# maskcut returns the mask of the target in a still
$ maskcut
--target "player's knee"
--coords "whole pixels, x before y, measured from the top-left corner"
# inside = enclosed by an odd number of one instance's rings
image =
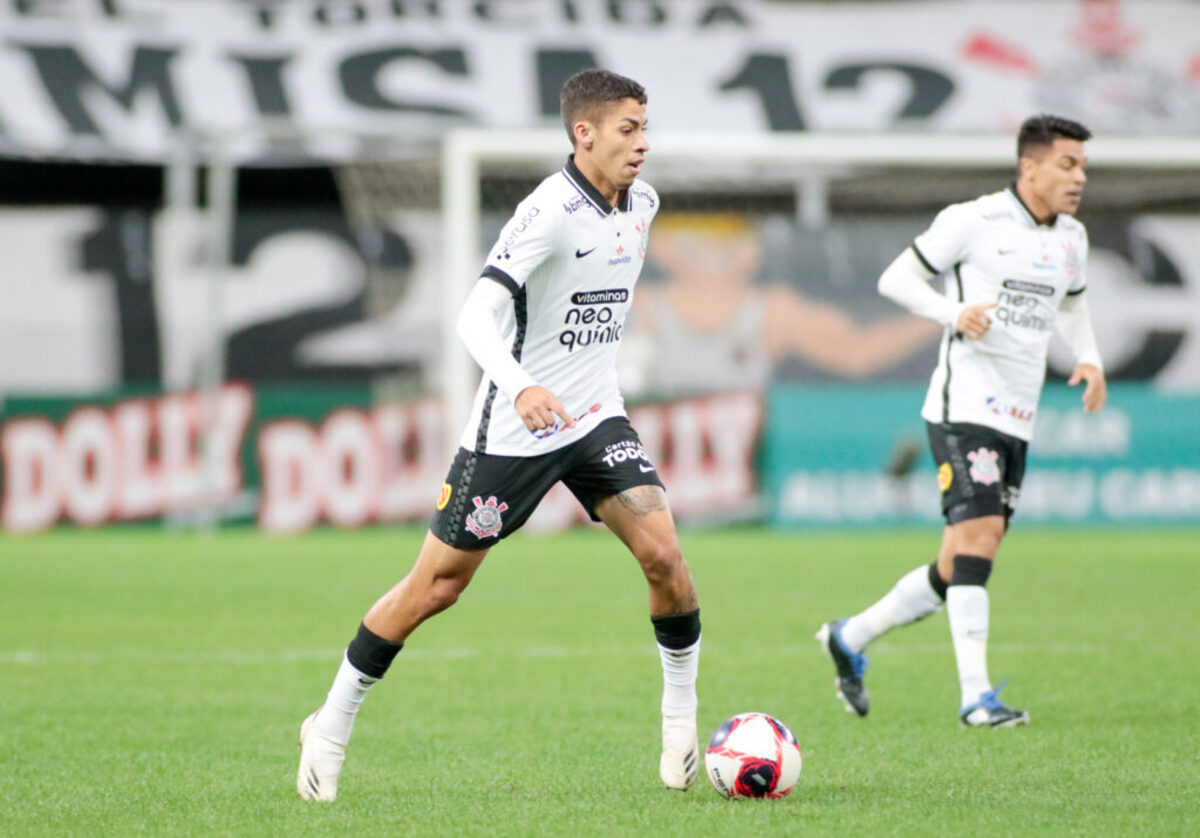
[[[635,554],[648,581],[652,584],[668,582],[682,571],[687,571],[679,545],[673,542],[653,541],[639,547]]]
[[[990,515],[983,517],[964,521],[956,525],[952,548],[952,554],[965,553],[990,558],[994,557],[1005,534],[1005,525],[1003,516]]]
[[[469,579],[457,576],[447,576],[434,579],[428,590],[426,600],[426,613],[430,615],[435,614],[448,608],[455,604],[466,587]]]

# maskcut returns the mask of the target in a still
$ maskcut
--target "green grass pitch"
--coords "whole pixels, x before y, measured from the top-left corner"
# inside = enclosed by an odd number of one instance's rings
[[[1032,713],[1029,728],[1000,731],[958,729],[955,664],[943,613],[883,638],[871,648],[871,717],[849,717],[834,696],[832,669],[811,638],[821,621],[854,612],[880,596],[901,573],[932,557],[937,532],[780,534],[754,529],[683,533],[684,548],[701,596],[704,639],[699,688],[701,737],[728,715],[755,709],[776,714],[794,729],[804,752],[804,769],[795,792],[780,801],[725,802],[702,780],[685,795],[661,788],[657,777],[659,672],[640,571],[614,538],[592,530],[547,537],[517,535],[494,551],[459,604],[418,631],[363,707],[335,804],[306,804],[295,795],[296,733],[300,720],[321,702],[345,645],[371,601],[407,571],[423,533],[415,528],[267,537],[246,528],[207,536],[150,529],[68,531],[0,540],[0,835],[557,835],[734,836],[757,835],[1200,835],[1200,532],[1041,531],[1016,527],[992,578],[991,676],[1012,679],[1004,698]]]

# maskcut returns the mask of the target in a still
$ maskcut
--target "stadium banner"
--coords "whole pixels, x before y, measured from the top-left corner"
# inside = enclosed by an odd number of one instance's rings
[[[232,265],[218,278],[194,259],[202,241],[200,219],[126,206],[0,208],[0,246],[6,269],[0,277],[0,393],[72,394],[160,385],[171,392],[192,389],[218,335],[228,378],[257,385],[281,382],[366,385],[381,374],[401,383],[406,392],[437,393],[441,380],[442,231],[436,211],[399,209],[380,233],[384,245],[369,264],[341,212],[323,206],[249,207],[237,213],[232,232]],[[650,234],[648,258],[622,338],[621,379],[626,396],[642,399],[822,381],[925,381],[936,360],[940,327],[901,311],[874,289],[880,271],[930,223],[930,214],[838,215],[820,230],[803,229],[792,217],[667,211],[660,212]],[[1150,381],[1167,390],[1200,392],[1200,214],[1110,214],[1089,218],[1088,298],[1102,355],[1113,379]],[[389,306],[371,305],[370,273],[388,270]],[[1072,358],[1056,339],[1049,358],[1055,374],[1069,374]],[[504,218],[487,217],[491,237]]]
[[[608,66],[640,80],[651,92],[655,122],[680,130],[753,130],[1010,132],[1026,114],[1046,109],[1080,119],[1099,132],[1193,133],[1200,129],[1200,7],[1188,0],[1000,0],[979,4],[938,2],[784,3],[759,0],[549,0],[437,3],[414,0],[16,0],[0,4],[0,153],[88,159],[164,160],[181,130],[226,131],[270,118],[313,130],[334,125],[343,131],[435,134],[457,125],[524,127],[557,123],[559,86],[571,73],[589,66]]]
[[[768,500],[770,523],[780,527],[933,524],[941,520],[939,491],[920,413],[925,388],[910,385],[838,386],[775,387],[770,391],[761,462],[763,491]],[[1103,522],[1134,525],[1194,525],[1200,522],[1200,448],[1196,438],[1200,423],[1200,396],[1166,394],[1141,384],[1112,384],[1107,407],[1097,415],[1082,412],[1079,390],[1052,381],[1045,387],[1015,519],[1019,523],[1065,525]]]
[[[259,386],[231,383],[214,390],[160,393],[126,392],[106,398],[37,397],[5,399],[0,417],[0,524],[9,533],[37,532],[62,523],[88,527],[137,521],[158,521],[181,526],[255,521],[263,531],[294,534],[320,524],[350,528],[374,524],[424,520],[432,511],[449,464],[450,440],[441,403],[430,398],[375,404],[367,386]],[[628,409],[648,455],[672,490],[672,510],[682,524],[750,519],[761,515],[754,466],[763,412],[762,393],[745,391],[710,396],[641,403]],[[586,521],[587,516],[569,491],[558,485],[528,524],[530,530],[552,531]]]

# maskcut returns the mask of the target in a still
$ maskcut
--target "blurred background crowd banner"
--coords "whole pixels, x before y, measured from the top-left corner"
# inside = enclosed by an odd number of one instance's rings
[[[180,127],[232,128],[263,117],[285,117],[302,126],[394,130],[400,117],[438,130],[462,122],[506,128],[556,123],[559,85],[572,72],[588,66],[619,67],[651,90],[655,123],[676,130],[729,130],[889,131],[903,125],[938,131],[1010,131],[1033,110],[1069,111],[1100,131],[1195,132],[1200,128],[1196,83],[1200,76],[1200,8],[1188,0],[1059,2],[1045,0],[809,3],[772,0],[518,0],[479,2],[397,0],[11,0],[0,6],[0,76],[6,80],[0,115],[0,147],[16,153],[163,159]]]
[[[450,256],[465,252],[473,272],[516,202],[564,159],[569,147],[558,123],[558,86],[577,69],[604,65],[648,86],[651,148],[645,175],[663,199],[622,343],[621,374],[635,424],[665,476],[679,520],[696,525],[756,519],[778,526],[927,523],[937,518],[936,490],[918,414],[941,329],[903,313],[874,291],[879,273],[946,204],[1005,187],[1015,176],[1015,128],[1026,115],[1047,110],[1084,121],[1098,136],[1081,216],[1091,235],[1088,294],[1114,394],[1105,413],[1085,417],[1062,382],[1073,361],[1056,342],[1020,515],[1039,522],[1200,523],[1200,5],[1182,0],[943,0],[939,2],[540,0],[456,3],[409,0],[12,0],[0,8],[0,465],[0,525],[10,532],[144,520],[192,525],[251,520],[273,532],[423,519],[433,505],[461,418],[448,409],[447,291]],[[702,163],[655,154],[656,135],[902,139],[922,157],[897,163],[715,155]],[[483,160],[473,175],[477,229],[447,226],[445,138],[479,127],[496,133],[557,129],[553,157]],[[550,495],[531,525],[551,529],[581,522],[568,492]],[[969,165],[960,152],[974,138],[1001,143],[1002,153]],[[1103,154],[1111,137],[1127,140],[1120,161]]]

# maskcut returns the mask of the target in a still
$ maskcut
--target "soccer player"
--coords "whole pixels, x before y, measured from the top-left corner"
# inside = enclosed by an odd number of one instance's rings
[[[870,702],[862,680],[868,662],[863,650],[878,636],[946,607],[961,687],[960,719],[963,726],[1009,727],[1029,723],[1029,713],[1003,704],[989,679],[986,656],[989,621],[988,581],[996,554],[1016,506],[1045,370],[1050,333],[1056,328],[1077,358],[1069,385],[1085,384],[1082,401],[1085,412],[1099,411],[1106,401],[1106,383],[1085,296],[1086,228],[1075,218],[1086,180],[1084,143],[1092,135],[1083,125],[1056,116],[1036,115],[1023,122],[1017,140],[1018,178],[1010,188],[941,210],[927,230],[884,271],[879,280],[879,291],[909,310],[943,324],[945,333],[921,414],[926,421],[946,522],[936,562],[905,574],[883,598],[856,616],[823,624],[816,637],[836,666],[838,694],[849,712],[866,717]],[[944,275],[944,294],[933,289],[928,280]]]
[[[649,585],[649,610],[663,670],[661,779],[668,787],[685,791],[697,777],[696,686],[701,631],[697,595],[681,551],[663,485],[625,413],[616,375],[616,357],[624,321],[644,259],[649,226],[660,205],[655,189],[637,179],[648,151],[645,89],[636,81],[593,68],[574,75],[561,88],[561,114],[574,151],[562,169],[546,179],[519,204],[488,255],[481,276],[462,307],[457,331],[484,373],[425,539],[411,571],[369,609],[349,646],[323,706],[303,721],[297,789],[304,799],[333,800],[355,716],[367,692],[382,678],[412,631],[425,620],[453,605],[492,546],[521,527],[551,487],[562,480],[596,521],[601,521],[633,552]]]

